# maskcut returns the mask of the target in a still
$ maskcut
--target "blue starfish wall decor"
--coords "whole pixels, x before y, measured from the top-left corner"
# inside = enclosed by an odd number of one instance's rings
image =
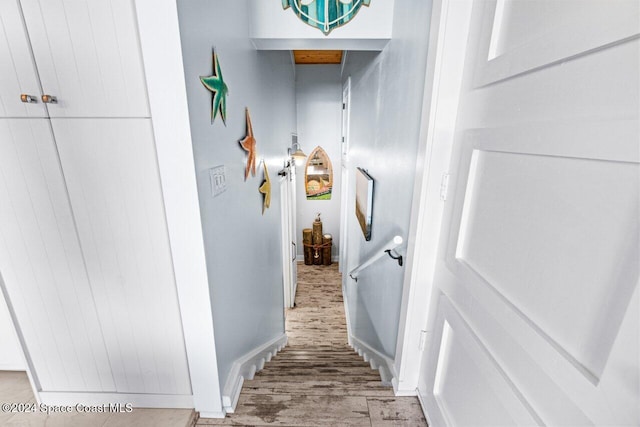
[[[327,36],[333,29],[346,24],[352,20],[363,5],[368,7],[371,0],[312,0],[308,5],[303,5],[300,0],[282,0],[282,4],[284,9],[291,7],[294,13],[304,22],[319,29]]]
[[[213,123],[218,112],[219,112],[225,127],[226,125],[226,98],[228,91],[226,83],[224,82],[218,58],[214,50],[212,50],[212,56],[213,70],[211,76],[201,76],[200,79],[204,86],[212,93],[211,112],[211,123]]]

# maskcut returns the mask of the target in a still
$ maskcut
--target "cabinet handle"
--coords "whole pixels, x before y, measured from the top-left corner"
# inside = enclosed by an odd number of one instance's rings
[[[45,94],[46,95],[42,95],[41,100],[42,98],[43,103],[47,103],[56,104],[57,102],[57,98],[54,96],[49,95]]]
[[[22,94],[21,93],[20,98],[23,103],[37,103],[37,97],[26,94]]]

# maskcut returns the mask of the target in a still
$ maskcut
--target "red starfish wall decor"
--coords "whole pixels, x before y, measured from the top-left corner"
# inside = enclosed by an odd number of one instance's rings
[[[253,135],[253,131],[252,127],[251,120],[248,108],[246,108],[246,120],[247,134],[245,138],[239,141],[240,144],[244,150],[248,152],[248,156],[245,171],[245,182],[249,174],[250,169],[253,176],[255,176],[256,172],[256,141]]]

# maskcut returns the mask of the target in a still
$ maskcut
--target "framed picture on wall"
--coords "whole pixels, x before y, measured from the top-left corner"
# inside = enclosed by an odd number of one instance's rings
[[[374,180],[363,168],[358,167],[356,171],[356,216],[360,225],[366,241],[371,240],[372,216],[373,194]]]

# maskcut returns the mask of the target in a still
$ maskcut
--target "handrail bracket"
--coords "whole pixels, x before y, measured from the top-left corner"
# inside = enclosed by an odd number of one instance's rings
[[[384,251],[386,253],[393,259],[398,261],[399,266],[402,266],[403,264],[403,256],[399,254],[394,250],[393,250],[397,255],[398,256],[394,256],[391,249],[388,249]]]

